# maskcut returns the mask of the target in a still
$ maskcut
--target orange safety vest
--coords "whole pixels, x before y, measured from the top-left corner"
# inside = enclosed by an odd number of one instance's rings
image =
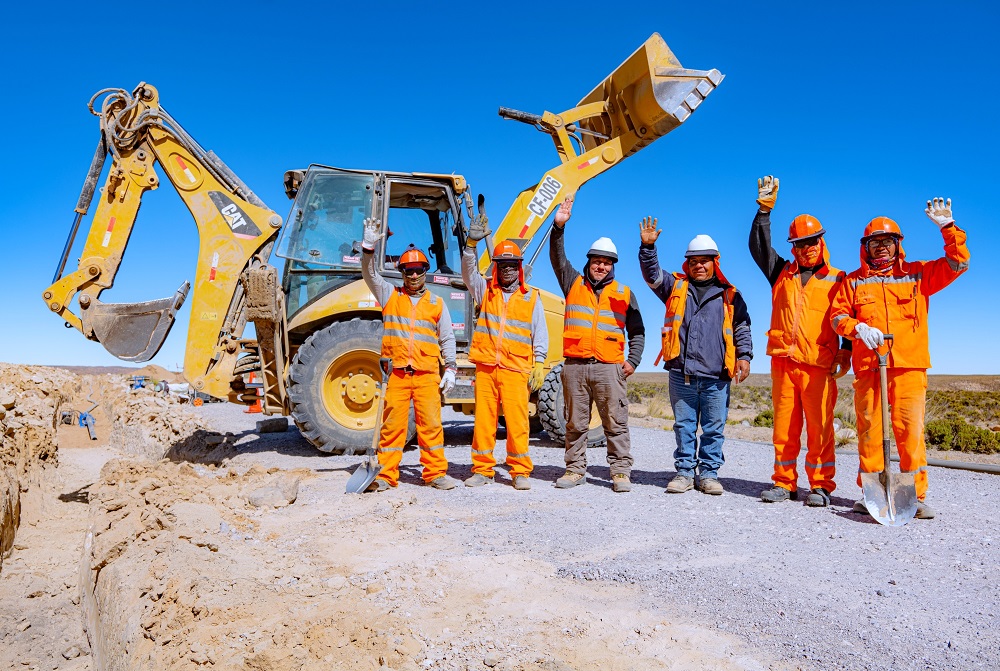
[[[438,326],[443,310],[443,301],[427,290],[415,304],[401,288],[396,288],[383,308],[383,332],[381,356],[392,359],[394,368],[404,368],[409,366],[418,371],[425,372],[439,372],[440,350]]]
[[[532,316],[539,292],[527,287],[517,290],[505,302],[502,290],[490,284],[485,294],[473,336],[469,356],[471,362],[522,372],[530,372],[533,364],[532,329]]]
[[[830,321],[832,303],[845,277],[845,273],[828,264],[812,275],[803,287],[796,263],[788,262],[772,288],[772,313],[766,353],[773,357],[786,357],[798,363],[830,369],[839,347],[839,339]]]
[[[566,357],[587,359],[593,358],[606,363],[625,363],[625,316],[631,300],[630,288],[613,280],[601,290],[599,300],[590,284],[581,276],[576,279],[566,298],[563,339],[563,352]]]
[[[667,300],[662,335],[662,345],[661,354],[665,362],[680,356],[680,327],[683,322],[689,286],[688,275],[681,273],[673,273],[674,281],[671,293]],[[723,292],[724,317],[723,322],[723,336],[725,348],[724,357],[726,370],[732,379],[736,369],[736,354],[733,333],[735,287],[727,286]]]

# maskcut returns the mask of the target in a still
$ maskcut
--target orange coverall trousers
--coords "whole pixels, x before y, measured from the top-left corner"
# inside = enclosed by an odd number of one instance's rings
[[[391,374],[387,387],[377,456],[382,469],[378,477],[394,487],[398,484],[399,468],[407,435],[409,408],[413,404],[421,464],[423,468],[422,478],[426,484],[447,474],[448,465],[443,446],[444,438],[441,420],[440,377],[439,373],[421,372],[408,373],[394,368]]]
[[[500,367],[477,364],[475,386],[476,407],[472,451],[473,472],[492,478],[496,461],[494,457],[499,409],[502,403],[507,433],[506,448],[507,452],[506,463],[510,468],[511,477],[531,475],[533,465],[529,455],[528,373],[508,370]]]
[[[774,410],[773,439],[775,453],[773,483],[792,492],[797,488],[797,461],[801,448],[801,436],[804,418],[807,446],[805,468],[810,488],[823,488],[829,493],[835,490],[835,440],[833,422],[833,413],[837,398],[837,386],[830,369],[798,363],[786,357],[771,357],[772,397]]]
[[[915,485],[918,500],[924,500],[927,492],[926,453],[924,432],[925,400],[927,381],[926,370],[891,368],[887,369],[889,402],[891,409],[891,423],[900,460],[900,471],[915,472]],[[879,375],[877,369],[858,373],[854,382],[860,464],[859,472],[873,473],[882,471],[884,467],[882,424]],[[861,486],[860,474],[857,482]]]

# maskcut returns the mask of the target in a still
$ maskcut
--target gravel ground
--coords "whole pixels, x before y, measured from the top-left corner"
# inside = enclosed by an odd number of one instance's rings
[[[588,485],[560,491],[550,485],[563,471],[562,450],[533,436],[531,452],[536,465],[531,492],[515,492],[502,468],[493,486],[440,492],[420,486],[416,451],[405,452],[400,488],[379,496],[389,501],[412,500],[427,507],[427,525],[455,556],[522,554],[556,565],[558,574],[580,581],[631,585],[636,609],[651,610],[678,622],[689,622],[743,640],[763,664],[776,668],[831,669],[1000,669],[998,546],[994,521],[998,505],[991,497],[997,476],[931,467],[929,500],[939,512],[937,520],[917,520],[895,530],[849,511],[861,492],[854,482],[856,459],[840,456],[841,469],[831,508],[810,510],[800,503],[762,504],[757,496],[769,483],[773,454],[769,445],[735,440],[726,441],[727,462],[720,475],[727,492],[719,498],[694,492],[668,496],[663,492],[672,471],[673,433],[634,427],[632,441],[635,464],[631,494],[612,494],[603,450],[591,450]],[[328,492],[340,488],[362,458],[329,456],[313,450],[293,428],[286,433],[257,435],[252,428],[261,415],[246,415],[239,406],[205,405],[202,412],[217,430],[236,433],[239,454],[230,464],[313,468]],[[470,474],[471,421],[445,410],[445,429],[452,475],[463,479]],[[300,500],[312,501],[306,486]]]

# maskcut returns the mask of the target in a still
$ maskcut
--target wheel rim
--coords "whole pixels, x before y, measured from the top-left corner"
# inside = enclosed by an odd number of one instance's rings
[[[322,381],[322,397],[324,408],[333,420],[345,427],[356,430],[366,430],[373,429],[375,425],[375,411],[377,406],[381,374],[378,366],[379,356],[377,352],[366,350],[355,350],[338,357],[328,366]]]

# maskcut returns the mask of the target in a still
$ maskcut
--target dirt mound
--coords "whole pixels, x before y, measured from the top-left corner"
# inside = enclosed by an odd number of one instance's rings
[[[171,372],[160,366],[153,364],[149,364],[135,371],[132,375],[148,377],[156,381],[166,381],[171,384],[182,383],[186,381],[182,373],[176,372]]]

